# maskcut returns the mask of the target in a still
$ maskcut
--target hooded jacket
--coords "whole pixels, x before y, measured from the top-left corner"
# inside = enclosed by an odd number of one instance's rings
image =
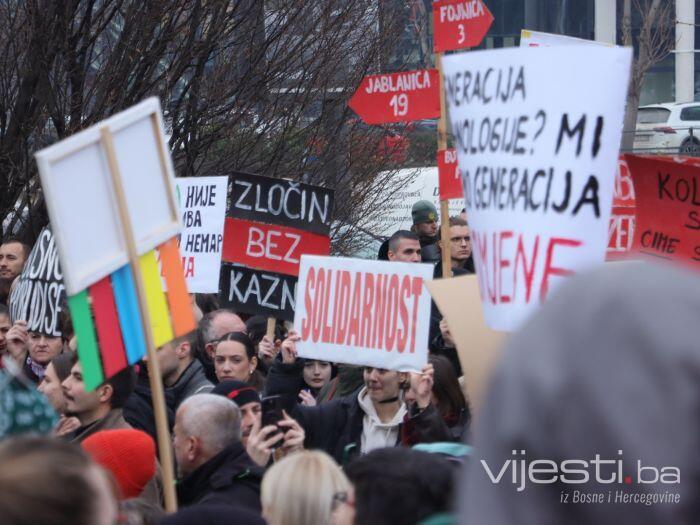
[[[698,460],[700,417],[700,277],[671,267],[636,263],[618,263],[591,274],[572,278],[511,338],[493,376],[477,423],[473,460],[469,462],[460,500],[463,504],[460,523],[497,525],[638,524],[697,524],[700,507],[700,466]],[[537,459],[553,460],[557,472],[537,475],[540,479],[554,476],[554,483],[532,483],[526,469]],[[572,484],[562,477],[562,461],[577,460],[576,468],[589,474],[586,483]],[[679,496],[679,503],[620,503],[615,499],[661,497],[668,493]],[[592,460],[596,457],[617,462],[601,474],[613,483],[600,483]],[[651,480],[664,468],[667,482],[639,483],[639,466],[654,468],[642,472],[642,479]],[[598,503],[574,503],[575,493],[604,498]],[[512,480],[514,459],[518,459],[518,489]],[[500,482],[491,481],[486,465],[495,478],[505,468]],[[585,481],[582,473],[570,477]],[[677,470],[681,483],[673,481]]]
[[[404,403],[401,403],[399,409],[391,420],[387,422],[382,422],[379,417],[375,407],[368,395],[367,391],[367,387],[363,387],[358,394],[358,402],[361,408],[364,413],[361,440],[361,452],[365,454],[375,449],[395,446],[399,440],[400,426],[406,414],[406,408]]]
[[[235,505],[259,512],[261,508],[260,501],[260,487],[263,471],[252,461],[240,441],[230,445],[178,482],[177,488],[178,500],[183,507],[196,504],[218,504]]]

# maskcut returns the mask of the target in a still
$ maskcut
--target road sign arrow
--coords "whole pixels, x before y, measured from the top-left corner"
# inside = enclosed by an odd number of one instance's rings
[[[392,122],[411,121],[434,118],[438,118],[440,114],[439,75],[437,69],[430,69],[366,76],[350,100],[348,104],[361,118],[366,124],[380,124]]]
[[[433,3],[434,39],[434,53],[479,46],[486,35],[494,19],[491,13],[482,0],[441,0]]]

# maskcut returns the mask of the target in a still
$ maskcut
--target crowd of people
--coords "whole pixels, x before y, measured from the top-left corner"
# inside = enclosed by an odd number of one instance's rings
[[[464,453],[418,451],[412,446],[447,442],[458,445],[467,439],[472,414],[460,380],[461,368],[448,329],[434,308],[430,360],[419,374],[299,358],[296,349],[298,337],[290,325],[277,321],[272,338],[267,333],[267,318],[220,308],[215,295],[193,294],[191,303],[198,326],[196,331],[168,342],[156,351],[163,384],[176,470],[179,513],[164,515],[163,481],[148,369],[145,361],[121,370],[92,391],[87,391],[69,316],[63,311],[60,337],[29,331],[24,320],[11,320],[9,306],[13,281],[19,276],[32,248],[12,238],[0,244],[0,352],[7,386],[0,396],[9,399],[30,395],[32,404],[44,407],[43,418],[35,418],[30,438],[8,424],[0,444],[0,456],[13,459],[3,464],[0,487],[20,490],[6,508],[0,502],[0,513],[11,523],[64,523],[69,514],[71,523],[203,523],[229,517],[241,523],[297,524],[416,523],[453,511],[452,486]],[[386,241],[386,253],[378,258],[391,261],[439,263],[441,246],[435,206],[423,200],[413,207],[413,229],[398,231]],[[468,225],[461,217],[450,219],[450,245],[455,274],[472,271]],[[55,499],[42,492],[42,483],[31,490],[36,460],[53,466],[44,475],[45,486],[72,488],[57,495],[62,501],[46,519],[36,508],[41,500],[50,508]],[[82,507],[65,515],[73,497],[82,499]],[[269,402],[278,418],[270,421],[264,404]],[[397,469],[391,478],[381,479],[390,464]],[[395,507],[410,491],[411,504]],[[393,502],[384,493],[400,489]]]
[[[0,522],[10,525],[69,523],[75,525],[241,523],[279,525],[427,524],[470,523],[630,523],[617,511],[617,521],[608,521],[603,507],[591,511],[554,502],[563,486],[534,485],[535,498],[523,500],[510,486],[486,483],[478,461],[470,460],[474,444],[496,471],[521,447],[537,457],[569,458],[598,451],[611,454],[628,444],[646,443],[639,433],[654,430],[659,445],[664,425],[676,432],[693,409],[693,374],[678,374],[681,366],[699,364],[693,337],[667,342],[648,336],[646,361],[634,364],[636,378],[602,386],[592,376],[618,380],[622,358],[635,362],[638,339],[624,339],[641,327],[653,335],[644,299],[652,295],[666,309],[653,315],[661,327],[674,332],[674,311],[685,318],[699,313],[695,279],[671,271],[642,268],[605,270],[588,281],[582,279],[545,307],[529,326],[513,337],[481,413],[482,420],[472,444],[471,407],[465,393],[463,372],[450,331],[436,307],[432,307],[428,362],[419,374],[299,358],[296,347],[299,337],[292,328],[279,321],[269,338],[266,318],[219,308],[215,296],[192,295],[192,307],[199,325],[196,331],[160,347],[157,357],[165,394],[177,475],[178,512],[166,516],[163,505],[163,476],[158,453],[148,369],[144,362],[122,370],[92,391],[86,390],[69,317],[64,315],[61,337],[29,332],[23,320],[11,321],[7,305],[0,305]],[[379,260],[434,263],[436,277],[441,277],[440,248],[448,242],[454,275],[474,272],[468,225],[463,217],[449,218],[449,239],[440,239],[436,208],[425,200],[413,206],[413,229],[395,232],[380,250]],[[5,302],[31,248],[11,238],[0,245],[0,291]],[[679,378],[672,393],[652,378],[663,346],[677,360],[666,364],[663,378]],[[686,499],[688,507],[659,507],[654,523],[681,523],[695,505]],[[653,458],[670,465],[683,460],[693,440],[669,453],[653,451]],[[627,410],[621,400],[636,399],[652,408],[649,413]],[[619,290],[626,294],[623,323],[600,323],[620,313]],[[670,416],[663,411],[685,395],[684,415]],[[557,507],[559,519],[547,519],[543,502]],[[580,312],[576,325],[566,321],[575,310]],[[467,485],[457,485],[466,466]],[[698,496],[690,484],[683,497]],[[690,297],[679,311],[677,297]],[[654,447],[638,446],[634,451],[650,451]]]

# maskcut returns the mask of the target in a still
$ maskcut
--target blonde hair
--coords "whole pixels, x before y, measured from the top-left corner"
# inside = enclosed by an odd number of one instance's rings
[[[318,451],[302,451],[287,457],[272,466],[266,473],[262,481],[261,498],[264,515],[269,525],[329,525],[331,518],[334,495],[340,492],[348,492],[351,486],[346,476],[328,454]]]

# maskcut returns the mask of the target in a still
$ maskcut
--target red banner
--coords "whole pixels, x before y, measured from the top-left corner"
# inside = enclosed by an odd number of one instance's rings
[[[392,122],[411,121],[435,118],[440,118],[439,75],[437,70],[431,69],[368,76],[364,78],[358,89],[349,101],[349,105],[361,118],[366,124],[380,124]]]
[[[494,20],[492,15],[482,0],[442,0],[433,3],[434,38],[434,53],[473,47],[480,45]]]
[[[457,155],[455,148],[438,151],[438,159],[437,161],[438,167],[440,200],[457,199],[463,198],[463,190],[460,172],[458,168]]]
[[[313,255],[328,255],[330,251],[330,237],[280,225],[273,225],[226,217],[224,231],[224,242],[222,252],[222,261],[244,265],[250,268],[290,275],[297,276],[299,271],[299,264],[302,253]]]
[[[700,172],[695,162],[683,159],[626,155],[626,159],[633,178],[636,197],[636,225],[634,239],[634,250],[644,254],[659,258],[695,263],[700,262]]]
[[[620,157],[618,164],[618,172],[616,176],[612,212],[610,220],[606,260],[620,260],[628,257],[633,245],[635,222],[635,194],[633,180],[624,157]]]

